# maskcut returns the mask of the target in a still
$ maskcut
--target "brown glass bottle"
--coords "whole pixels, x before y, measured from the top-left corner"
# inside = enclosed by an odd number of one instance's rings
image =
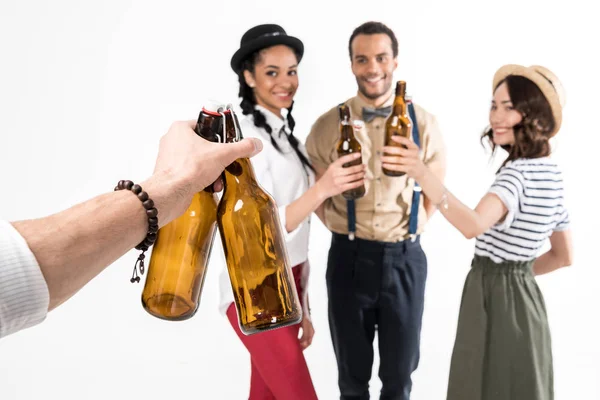
[[[396,87],[395,96],[392,113],[386,122],[385,129],[385,146],[406,147],[391,140],[392,136],[398,135],[410,139],[412,131],[412,122],[408,114],[407,106],[405,98],[406,88],[406,81],[398,81]],[[388,176],[393,176],[397,177],[402,176],[405,174],[404,172],[394,171],[382,168],[384,174]]]
[[[193,316],[198,308],[216,228],[217,197],[209,191],[203,191],[195,194],[189,207],[183,214],[159,230],[156,242],[153,248],[144,289],[142,295],[142,303],[147,312],[159,318],[169,320],[185,320]],[[217,135],[222,125],[222,117],[216,110],[204,108],[200,114],[196,128],[196,134],[210,141],[220,141]]]
[[[339,157],[354,153],[361,153],[361,146],[354,134],[354,130],[352,125],[349,106],[343,104],[338,105],[340,137],[337,143],[336,150]],[[360,186],[360,187],[348,190],[342,193],[343,197],[349,200],[361,198],[365,195],[365,185]],[[358,165],[362,165],[362,155],[361,157],[353,161],[344,164],[343,167],[345,168]]]
[[[241,158],[229,165],[224,171],[224,190],[217,212],[217,220],[222,241],[241,331],[247,335],[290,325],[300,322],[302,318],[302,311],[288,258],[285,240],[276,205],[272,197],[260,187],[256,179],[253,168],[248,158]],[[235,116],[231,111],[224,112],[227,129],[225,141],[229,143],[241,140],[242,134]]]

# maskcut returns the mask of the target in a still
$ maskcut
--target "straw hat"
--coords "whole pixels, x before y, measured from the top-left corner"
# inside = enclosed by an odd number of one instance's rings
[[[508,76],[513,75],[521,76],[530,80],[537,85],[549,103],[555,120],[555,129],[550,133],[550,137],[554,136],[558,131],[562,122],[562,110],[565,105],[566,97],[565,91],[557,76],[545,67],[535,65],[528,67],[512,64],[502,66],[495,74],[493,81],[493,90],[495,90],[499,83]]]

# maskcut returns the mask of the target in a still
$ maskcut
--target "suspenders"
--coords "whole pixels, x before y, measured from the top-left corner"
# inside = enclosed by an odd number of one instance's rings
[[[417,182],[415,182],[413,192],[412,201],[409,219],[409,234],[412,241],[415,241],[417,236],[416,234],[418,226],[418,214],[420,201],[421,189]],[[354,240],[356,229],[356,223],[355,200],[347,200],[347,205],[348,233],[349,240]],[[413,123],[412,136],[414,143],[420,148],[420,135],[413,103],[412,101],[407,99],[407,104],[410,117]]]
[[[415,180],[414,185],[411,208],[409,220],[409,234],[412,241],[416,241],[416,235],[418,224],[418,213],[420,201],[420,197],[422,189]],[[412,135],[414,143],[420,148],[420,138],[416,115],[414,110],[414,106],[411,100],[407,100],[408,106],[409,115],[413,123]]]
[[[353,200],[347,200],[347,205],[348,227],[348,233],[349,231],[348,237],[350,241],[354,240],[356,231],[355,200],[351,199]]]

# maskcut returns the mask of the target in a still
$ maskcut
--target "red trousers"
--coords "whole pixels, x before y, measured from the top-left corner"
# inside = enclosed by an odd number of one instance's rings
[[[298,324],[248,336],[244,335],[240,330],[235,306],[232,302],[227,311],[227,316],[236,333],[250,353],[251,359],[251,379],[249,400],[310,400],[317,399],[316,393],[310,375],[298,338],[300,325]],[[302,298],[300,281],[303,265],[298,265],[292,269],[299,297]]]

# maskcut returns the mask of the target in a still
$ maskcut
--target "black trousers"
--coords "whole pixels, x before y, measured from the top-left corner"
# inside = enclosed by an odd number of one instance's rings
[[[424,304],[424,294],[427,271],[427,259],[421,247],[419,238],[395,243],[378,242],[359,239],[349,241],[347,236],[333,233],[332,244],[329,253],[326,277],[329,303],[328,308],[330,329],[339,372],[338,382],[342,400],[358,400],[369,399],[369,388],[374,354],[373,345],[375,330],[378,334],[380,364],[379,375],[382,382],[381,400],[409,400],[412,384],[411,375],[418,367],[421,324]]]

